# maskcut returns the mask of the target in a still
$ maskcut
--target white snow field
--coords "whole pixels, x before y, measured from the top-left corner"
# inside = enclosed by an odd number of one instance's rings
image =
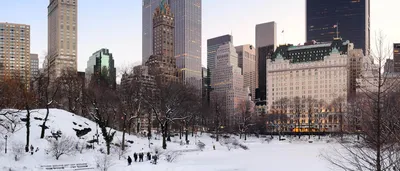
[[[328,143],[324,140],[318,141],[316,136],[313,143],[309,143],[306,136],[302,137],[305,140],[301,141],[294,137],[292,141],[288,140],[281,142],[277,141],[263,142],[259,139],[255,137],[250,137],[245,143],[243,139],[238,140],[250,148],[247,151],[240,148],[228,150],[228,148],[210,138],[208,134],[203,134],[196,137],[189,136],[190,140],[190,145],[180,145],[179,137],[173,137],[172,142],[168,142],[168,150],[163,152],[164,154],[171,151],[182,151],[180,156],[172,162],[167,162],[162,156],[157,165],[152,164],[148,161],[137,163],[133,162],[129,167],[126,159],[127,155],[132,156],[134,152],[148,151],[153,152],[156,147],[160,148],[161,144],[161,140],[150,140],[153,144],[149,150],[148,139],[126,134],[126,140],[134,141],[134,144],[127,143],[129,146],[128,153],[122,157],[119,161],[116,148],[112,150],[112,165],[108,171],[289,171],[296,170],[319,171],[326,171],[331,170],[331,165],[320,156],[325,150],[338,145],[334,143]],[[33,110],[31,120],[31,132],[30,141],[36,150],[37,146],[40,150],[32,155],[27,153],[18,161],[15,161],[12,146],[19,143],[25,144],[26,132],[24,121],[18,126],[19,130],[13,134],[7,133],[4,129],[0,127],[0,170],[9,171],[38,171],[45,170],[39,167],[43,165],[72,164],[86,163],[95,170],[99,170],[96,166],[96,158],[103,156],[99,151],[100,148],[106,149],[104,141],[100,135],[100,145],[95,145],[95,149],[85,149],[81,155],[79,152],[71,156],[64,155],[58,160],[46,153],[48,146],[48,141],[45,139],[40,139],[40,129],[39,125],[43,123],[38,118],[44,118],[46,110]],[[65,135],[78,139],[73,128],[78,129],[91,128],[91,131],[82,138],[79,142],[85,142],[92,139],[96,131],[96,124],[87,119],[62,110],[55,109],[51,109],[49,119],[47,125],[46,136],[50,136],[51,132],[55,132],[59,130]],[[206,144],[205,149],[201,152],[193,142],[200,141]],[[4,155],[4,136],[8,134],[8,153]],[[122,138],[122,133],[118,131],[113,143],[119,143]],[[20,116],[24,117],[25,113],[20,111]],[[213,151],[213,143],[217,148]],[[66,168],[65,170],[74,170]]]

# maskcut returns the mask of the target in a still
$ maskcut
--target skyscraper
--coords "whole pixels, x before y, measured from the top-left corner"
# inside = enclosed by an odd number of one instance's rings
[[[235,47],[229,42],[221,46],[217,49],[215,68],[210,72],[215,73],[211,77],[211,86],[213,87],[213,91],[211,91],[211,97],[219,97],[219,99],[215,98],[211,98],[211,103],[221,103],[229,119],[230,123],[236,119],[236,112],[239,104],[246,100],[247,94],[246,90],[243,87],[243,77],[241,69],[238,65],[238,56]],[[216,102],[216,100],[221,100],[223,101]]]
[[[114,59],[112,53],[110,53],[108,49],[103,48],[99,50],[92,54],[87,63],[87,67],[85,71],[85,76],[87,84],[88,82],[89,84],[93,75],[100,76],[100,75],[107,79],[109,87],[116,89],[116,69],[114,65]]]
[[[148,70],[149,74],[155,76],[156,81],[161,85],[166,84],[173,82],[178,81],[178,73],[176,69],[176,60],[174,56],[174,43],[175,45],[174,36],[174,16],[169,5],[163,1],[162,2],[159,7],[157,7],[154,13],[153,22],[153,55],[150,56],[145,65],[148,66]]]
[[[7,79],[18,77],[29,87],[29,83],[31,75],[30,68],[30,25],[21,24],[5,23],[0,23],[0,81]]]
[[[176,59],[177,68],[181,70],[183,81],[201,90],[201,14],[201,7],[202,5],[201,0],[168,0],[168,4],[170,5],[172,14],[175,16],[175,37],[174,35],[175,43],[175,49],[174,56]],[[164,0],[143,0],[142,24],[143,30],[142,44],[143,42],[142,62],[146,63],[150,55],[154,54],[152,46],[155,44],[152,41],[152,20],[155,8]]]
[[[258,102],[257,105],[261,104],[262,105],[266,103],[267,97],[266,84],[267,86],[267,59],[271,57],[277,45],[277,24],[274,21],[270,22],[256,25],[256,33],[255,37],[256,41],[256,68],[257,66],[256,73],[256,87],[257,85],[256,94],[256,98]]]
[[[221,36],[213,38],[207,40],[207,69],[211,70],[214,68],[215,64],[216,57],[217,51],[220,45],[226,44],[230,42],[231,43],[233,43],[233,37],[230,35],[224,35],[222,36]]]
[[[394,43],[393,48],[393,63],[394,61],[393,68],[394,72],[400,72],[400,43]]]
[[[306,38],[308,42],[314,40],[320,42],[331,42],[337,35],[345,40],[349,40],[354,43],[355,48],[362,49],[365,54],[369,54],[370,44],[370,0],[306,0]]]
[[[30,66],[31,70],[31,78],[33,79],[37,77],[38,75],[39,77],[39,61],[38,54],[30,54],[30,62],[31,68]]]
[[[177,67],[181,72],[184,83],[188,84],[194,87],[201,91],[202,86],[201,79],[202,72],[201,59],[201,49],[202,41],[201,37],[202,21],[202,0],[170,0],[172,12],[175,17],[175,55]],[[201,94],[199,91],[199,95]]]
[[[147,61],[150,56],[153,55],[153,19],[154,13],[156,8],[159,7],[162,0],[143,0],[142,13],[142,64],[144,65]]]
[[[48,8],[48,53],[46,57],[47,62],[52,78],[58,77],[64,71],[71,71],[75,73],[77,72],[77,9],[78,0],[50,0]]]
[[[256,63],[255,50],[253,46],[248,44],[246,45],[236,46],[236,51],[238,55],[238,65],[242,70],[242,74],[244,78],[244,82],[243,87],[246,90],[250,90],[251,96],[251,100],[255,99],[256,79]]]

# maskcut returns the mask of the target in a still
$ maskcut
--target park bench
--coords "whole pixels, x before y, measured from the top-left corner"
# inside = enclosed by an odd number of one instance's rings
[[[87,163],[78,163],[74,164],[63,164],[47,165],[40,165],[40,168],[43,170],[75,170],[73,171],[82,170],[94,170],[94,168],[89,166],[89,164]]]

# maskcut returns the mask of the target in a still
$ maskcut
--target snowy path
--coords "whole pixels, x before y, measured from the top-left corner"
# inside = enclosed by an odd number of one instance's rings
[[[224,147],[219,147],[216,151],[209,149],[202,152],[190,152],[183,155],[174,163],[167,163],[163,161],[158,165],[151,165],[147,163],[135,163],[131,166],[126,166],[122,163],[112,168],[116,170],[139,171],[206,171],[270,171],[287,171],[298,170],[298,168],[307,168],[308,171],[329,171],[329,164],[320,157],[320,153],[330,145],[324,144],[326,143],[320,144],[316,143],[312,144],[304,143],[295,144],[275,142],[270,144],[264,143],[266,144],[257,143],[249,144],[250,150],[246,151],[239,149],[229,151]]]

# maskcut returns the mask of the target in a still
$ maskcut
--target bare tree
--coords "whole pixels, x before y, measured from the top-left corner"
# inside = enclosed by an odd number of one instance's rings
[[[339,124],[340,130],[341,140],[343,140],[343,136],[344,130],[343,132],[344,126],[344,122],[345,115],[344,117],[346,110],[346,101],[344,97],[340,96],[336,98],[331,102],[331,105],[333,109],[332,111],[333,111],[338,114],[339,114]]]
[[[249,100],[244,100],[239,103],[237,110],[239,112],[238,123],[238,127],[240,134],[240,139],[242,136],[243,133],[244,135],[244,140],[247,140],[248,129],[249,130],[251,126],[256,125],[253,123],[254,111],[254,107],[255,107],[251,100],[247,99]]]
[[[49,96],[53,98],[57,103],[59,107],[68,111],[72,113],[79,114],[79,112],[82,116],[86,117],[90,117],[88,116],[84,116],[85,114],[82,110],[82,105],[81,101],[85,100],[83,99],[83,95],[85,86],[85,78],[81,78],[76,72],[66,70],[61,73],[61,76],[51,83],[51,90]],[[53,93],[56,92],[55,97],[52,97],[52,93]],[[52,101],[52,99],[48,100]],[[87,80],[90,81],[92,80]]]
[[[211,106],[210,104],[211,109],[213,126],[212,126],[215,132],[216,137],[216,141],[219,141],[219,137],[221,132],[221,130],[226,123],[225,124],[226,116],[226,111],[225,96],[221,93],[217,93],[215,92],[211,94]]]
[[[166,140],[169,135],[169,128],[171,124],[177,122],[175,121],[180,121],[185,120],[188,116],[184,116],[185,110],[181,107],[186,105],[186,103],[191,103],[193,100],[190,91],[191,89],[184,85],[179,83],[171,83],[167,85],[158,85],[157,90],[158,88],[157,95],[148,95],[145,97],[156,97],[150,100],[146,99],[145,100],[147,104],[151,109],[157,121],[161,128],[162,136],[162,145],[163,149],[167,148]]]
[[[115,164],[112,158],[112,156],[104,154],[101,155],[96,157],[95,161],[96,161],[97,168],[101,170],[99,171],[108,171],[110,167],[114,165]]]
[[[13,142],[11,147],[12,149],[12,154],[14,155],[14,159],[15,161],[19,161],[24,155],[25,154],[24,149],[24,143],[20,142]]]
[[[399,122],[399,111],[398,107],[399,103],[398,79],[382,71],[384,66],[384,61],[391,56],[391,48],[384,46],[385,38],[381,32],[376,39],[376,51],[371,53],[371,57],[364,58],[364,66],[365,72],[363,73],[359,82],[360,91],[357,96],[355,103],[357,110],[360,114],[360,131],[361,141],[355,145],[351,143],[341,143],[343,149],[336,149],[330,154],[325,155],[326,159],[335,166],[344,170],[355,171],[391,171],[400,169],[400,164],[398,130],[400,129]]]
[[[305,103],[307,107],[308,121],[308,131],[309,139],[311,138],[312,126],[312,122],[314,115],[315,111],[317,108],[318,102],[317,100],[312,98],[313,97],[309,97],[305,99]]]
[[[48,117],[50,113],[50,107],[53,103],[55,101],[55,97],[59,89],[59,85],[56,81],[56,83],[52,83],[50,80],[50,71],[48,67],[45,73],[41,73],[34,81],[36,88],[36,97],[38,101],[39,107],[45,107],[46,109],[46,114],[42,124],[41,126],[40,124],[41,130],[40,138],[43,139],[45,136],[45,130],[47,129],[46,122],[48,121]]]
[[[293,108],[296,115],[297,121],[298,126],[297,127],[299,139],[301,136],[301,115],[304,109],[304,98],[301,98],[297,96],[293,98],[292,103]]]
[[[103,136],[105,143],[106,141],[107,152],[108,156],[110,153],[111,143],[113,140],[116,131],[111,128],[115,127],[117,123],[118,125],[117,118],[120,107],[120,100],[116,91],[109,87],[108,83],[101,81],[104,79],[101,77],[97,77],[93,76],[93,81],[89,84],[91,84],[87,90],[85,90],[85,105],[90,116],[97,124],[99,127]]]
[[[62,155],[74,155],[76,151],[76,142],[75,142],[73,137],[70,137],[62,135],[61,137],[56,140],[57,139],[48,139],[49,143],[49,148],[48,146],[47,152],[49,153],[58,160]]]
[[[12,133],[13,133],[21,129],[22,128],[21,124],[21,120],[19,116],[19,114],[20,110],[9,110],[3,109],[5,110],[0,111],[0,116],[3,116],[1,117],[0,118],[0,127],[3,127],[7,132]]]
[[[281,140],[281,133],[284,125],[285,127],[287,123],[287,114],[288,106],[290,102],[290,100],[286,97],[283,98],[279,99],[278,100],[274,102],[273,108],[274,112],[273,113],[277,114],[278,118],[277,123],[279,136],[279,140]]]

